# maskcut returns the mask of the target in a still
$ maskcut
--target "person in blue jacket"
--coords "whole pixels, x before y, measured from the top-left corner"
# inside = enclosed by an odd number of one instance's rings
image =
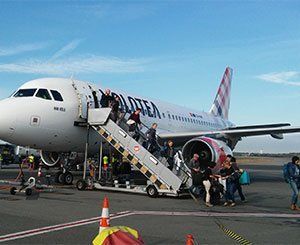
[[[292,157],[292,162],[289,162],[287,166],[288,171],[289,181],[288,181],[290,185],[292,192],[291,209],[300,211],[300,209],[297,205],[299,192],[300,186],[300,175],[299,166],[300,162],[299,157],[295,156]]]

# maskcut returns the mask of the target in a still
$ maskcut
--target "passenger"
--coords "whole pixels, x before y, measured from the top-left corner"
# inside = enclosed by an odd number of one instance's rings
[[[207,207],[211,207],[213,206],[210,202],[210,193],[211,183],[210,181],[212,177],[212,173],[211,169],[207,166],[203,164],[204,165],[200,165],[199,159],[199,155],[198,154],[194,154],[193,157],[190,162],[190,166],[192,174],[193,184],[194,185],[196,185],[203,184],[206,193],[205,204]]]
[[[158,146],[156,134],[156,130],[158,126],[158,124],[157,123],[153,123],[150,129],[147,130],[146,135],[147,138],[146,145],[147,150],[152,154],[160,149],[160,147]]]
[[[239,176],[232,166],[228,160],[226,160],[225,159],[223,172],[224,174],[226,176],[221,178],[226,179],[226,191],[225,196],[226,202],[225,200],[224,206],[228,206],[229,204],[232,208],[233,207],[236,205],[234,195],[237,188],[236,186],[236,182],[239,177]]]
[[[173,171],[174,163],[174,159],[176,152],[174,148],[173,147],[174,144],[172,140],[169,140],[163,150],[162,155],[162,156],[166,157],[168,165],[168,168],[172,171]]]
[[[300,162],[299,157],[295,156],[293,157],[292,158],[292,162],[289,162],[287,166],[288,172],[288,181],[290,185],[292,191],[291,208],[292,210],[296,210],[299,211],[300,209],[297,205],[299,192],[300,184],[300,175],[299,166]]]
[[[202,182],[205,188],[206,194],[206,198],[205,203],[207,207],[212,207],[211,200],[210,201],[211,197],[210,194],[211,182],[213,177],[211,168],[208,166],[203,164],[201,165],[200,166],[200,171],[202,178]]]
[[[198,194],[200,193],[200,190],[199,190],[202,183],[201,182],[198,177],[199,176],[200,168],[199,156],[198,154],[194,154],[192,159],[190,160],[189,165],[190,170],[191,168],[192,182],[192,186],[190,188],[191,193]]]
[[[246,202],[246,199],[243,193],[241,184],[240,183],[239,178],[237,178],[236,183],[236,187],[242,202]],[[241,172],[241,171],[238,166],[236,160],[236,158],[235,157],[231,157],[231,162],[230,160],[231,165],[235,171]]]
[[[132,113],[128,119],[127,123],[129,126],[129,132],[132,138],[133,138],[137,141],[139,140],[140,136],[140,129],[142,124],[140,118],[141,109],[139,108],[137,108],[135,112]]]
[[[110,117],[114,122],[117,122],[119,114],[120,98],[117,94],[114,99],[111,103],[111,108],[112,108],[111,112]]]
[[[111,102],[113,101],[113,96],[112,98],[110,89],[106,89],[104,95],[103,93],[100,101],[100,103],[102,108],[105,108],[110,107]]]

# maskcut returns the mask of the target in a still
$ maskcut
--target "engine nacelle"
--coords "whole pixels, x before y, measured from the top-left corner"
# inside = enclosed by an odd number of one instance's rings
[[[45,165],[49,167],[53,167],[57,164],[58,164],[61,158],[60,154],[56,152],[53,152],[41,151],[40,154],[42,160]]]
[[[189,162],[193,157],[193,156],[196,152],[199,156],[200,165],[201,164],[216,163],[216,164],[213,169],[214,170],[216,171],[221,168],[221,164],[223,163],[226,158],[228,154],[232,155],[232,151],[226,143],[220,140],[213,139],[208,137],[198,137],[200,138],[195,138],[187,142],[184,146],[182,151],[185,162]]]

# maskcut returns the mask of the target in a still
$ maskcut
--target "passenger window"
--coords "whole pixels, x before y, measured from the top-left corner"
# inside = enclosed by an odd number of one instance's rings
[[[59,92],[54,90],[50,90],[53,97],[55,101],[61,101],[62,103],[63,99],[62,96]]]
[[[35,93],[37,89],[21,89],[13,96],[16,97],[32,97]]]
[[[43,98],[41,99],[51,100],[51,97],[47,89],[39,89],[36,95],[36,97]]]

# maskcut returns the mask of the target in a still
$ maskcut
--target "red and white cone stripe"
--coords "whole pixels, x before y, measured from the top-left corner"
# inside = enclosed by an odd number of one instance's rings
[[[99,234],[105,229],[109,227],[110,227],[110,223],[109,206],[109,201],[107,197],[105,197],[103,203],[101,219],[100,218]]]

